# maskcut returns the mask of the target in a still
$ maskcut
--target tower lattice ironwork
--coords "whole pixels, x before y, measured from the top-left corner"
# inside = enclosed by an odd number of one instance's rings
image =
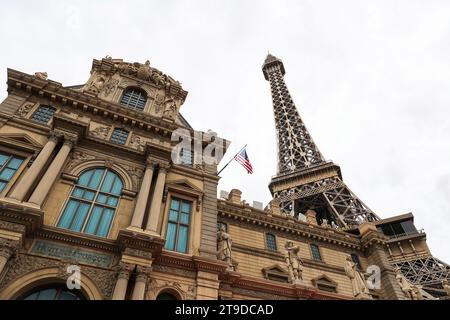
[[[270,83],[278,145],[278,166],[277,175],[273,177],[269,187],[274,198],[279,201],[281,209],[300,218],[309,208],[317,211],[317,218],[320,224],[326,219],[328,223],[332,222],[338,226],[345,227],[356,225],[364,221],[375,221],[379,219],[343,182],[339,167],[331,162],[326,161],[314,142],[298,112],[285,83],[284,79],[285,69],[281,60],[269,53],[262,67],[265,78]]]

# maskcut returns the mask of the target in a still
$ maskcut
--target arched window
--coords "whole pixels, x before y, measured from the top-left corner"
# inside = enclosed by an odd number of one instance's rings
[[[80,175],[77,184],[74,188],[57,225],[59,227],[103,237],[108,235],[118,202],[122,191],[123,185],[122,181],[117,174],[108,169],[102,168],[97,168],[86,171]]]
[[[111,142],[123,145],[126,143],[129,133],[129,132],[123,129],[119,128],[115,128],[111,136]]]
[[[313,259],[317,261],[322,261],[322,259],[319,248],[316,244],[310,244],[311,254]]]
[[[81,294],[80,290],[68,290],[65,286],[56,284],[58,285],[45,286],[45,287],[36,288],[22,296],[17,300],[85,300],[85,297]]]
[[[8,183],[13,177],[23,162],[24,159],[13,155],[0,152],[0,192],[4,190],[4,189]]]
[[[156,300],[178,300],[176,296],[170,293],[166,292],[163,292],[157,295]]]
[[[277,251],[277,248],[276,239],[275,235],[271,234],[272,233],[267,233],[266,236],[266,245],[267,249],[271,250],[272,251]]]
[[[147,94],[142,90],[135,88],[128,88],[124,93],[120,101],[120,104],[125,107],[142,111],[144,109],[147,99]]]
[[[31,118],[32,121],[43,124],[47,124],[50,121],[54,114],[56,110],[57,109],[51,106],[43,105],[42,105],[35,111]]]

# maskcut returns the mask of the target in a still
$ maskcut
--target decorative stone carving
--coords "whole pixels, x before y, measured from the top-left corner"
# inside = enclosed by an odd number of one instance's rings
[[[97,158],[97,157],[94,156],[80,151],[76,151],[72,153],[71,160],[68,165],[66,169],[66,171],[70,172],[71,170],[81,163],[91,160],[93,160]]]
[[[164,95],[158,94],[156,94],[154,102],[154,109],[156,114],[161,114],[164,108],[164,99],[165,101]]]
[[[347,276],[351,281],[352,288],[354,297],[361,299],[371,299],[370,292],[365,278],[365,274],[363,274],[357,270],[357,266],[353,261],[350,255],[348,255],[344,267],[345,272]]]
[[[232,239],[230,235],[225,231],[225,227],[226,226],[222,225],[217,233],[218,247],[218,251],[217,258],[222,261],[226,261],[227,262],[229,266],[228,270],[234,270],[234,268],[232,258],[232,249],[231,251],[232,243]]]
[[[91,131],[89,132],[94,136],[98,138],[105,139],[106,139],[110,130],[110,127],[104,126],[100,126]]]
[[[131,178],[132,182],[132,186],[133,190],[138,190],[139,184],[140,186],[140,181],[143,176],[144,172],[142,169],[137,168],[133,166],[126,165],[122,165],[123,168],[127,171]]]
[[[168,281],[156,279],[150,279],[148,286],[148,291],[154,299],[156,298],[159,293],[165,289],[171,289],[181,295],[181,299],[186,300],[194,300],[196,297],[196,287],[193,285],[181,284],[175,281]]]
[[[331,226],[328,222],[328,219],[323,218],[322,221],[321,227],[322,225],[322,227],[331,228]]]
[[[47,80],[48,76],[47,72],[35,72],[35,77],[41,80]]]
[[[115,78],[110,78],[106,83],[102,91],[103,96],[106,97],[110,96],[117,88],[119,84],[119,79]]]
[[[177,108],[176,103],[172,98],[168,98],[165,102],[165,108],[163,113],[163,117],[170,118],[168,119],[174,120],[177,112]]]
[[[150,61],[148,60],[144,63],[146,64],[138,64],[137,70],[136,74],[137,78],[144,80],[148,80],[152,73],[152,71],[150,67]]]
[[[30,111],[33,108],[34,104],[30,104],[28,103],[23,105],[16,111],[16,115],[20,116],[21,117],[25,117]]]
[[[63,259],[64,260],[72,260],[81,263],[99,266],[102,267],[110,267],[114,259],[114,256],[107,254],[100,253],[81,249],[77,248],[45,241],[36,240],[31,248],[31,252],[40,255]]]
[[[84,91],[98,95],[103,88],[107,79],[106,72],[104,71],[99,72],[101,73],[96,73],[91,79],[88,83],[83,89],[83,91]]]
[[[141,137],[135,134],[133,134],[130,140],[129,146],[140,151],[144,151],[145,149],[145,145],[146,145],[145,141],[141,139]]]
[[[285,244],[285,262],[286,262],[289,274],[289,279],[291,283],[301,283],[302,278],[303,266],[303,262],[299,256],[300,249],[298,245],[296,247],[291,240],[287,240]]]
[[[448,281],[449,280],[446,279],[442,280],[442,286],[448,297],[449,295],[450,297],[450,284],[449,286]]]

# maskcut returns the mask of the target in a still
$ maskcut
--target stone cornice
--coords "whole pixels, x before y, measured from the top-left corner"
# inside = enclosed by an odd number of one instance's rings
[[[227,201],[222,200],[218,200],[218,214],[223,217],[229,219],[239,221],[240,224],[247,224],[250,226],[263,227],[283,232],[289,235],[299,236],[311,239],[315,241],[320,241],[347,248],[354,250],[361,250],[360,240],[357,236],[348,234],[343,232],[306,223],[283,217],[272,215],[265,211],[259,210],[246,206],[233,204]]]
[[[48,80],[42,80],[35,77],[12,69],[8,69],[8,84],[9,88],[22,89],[42,97],[46,97],[53,101],[59,102],[64,106],[69,106],[75,109],[81,110],[85,113],[90,113],[108,118],[164,136],[170,136],[171,132],[179,127],[177,124],[168,122],[145,113],[122,107],[117,103],[106,101],[90,95],[64,87],[59,83]]]
[[[0,219],[6,221],[18,224],[24,225],[26,229],[26,233],[33,233],[37,229],[41,227],[43,223],[43,211],[38,208],[26,205],[11,199],[4,198],[0,198]]]
[[[256,296],[259,291],[260,292],[297,299],[348,299],[348,297],[338,294],[318,290],[317,288],[300,285],[296,285],[284,283],[242,275],[235,272],[228,272],[227,274],[221,277],[222,282],[229,285],[231,289],[237,288],[254,291]]]
[[[249,255],[254,255],[259,256],[285,263],[284,262],[285,260],[284,254],[280,252],[271,252],[267,250],[260,249],[248,246],[234,242],[232,247],[233,251],[241,252],[245,253]],[[313,260],[312,259],[302,258],[303,264],[304,266],[315,269],[318,269],[335,273],[345,274],[344,268],[340,266],[332,265],[326,263]]]
[[[100,250],[113,253],[119,253],[119,248],[114,240],[107,239],[103,239],[98,237],[94,237],[87,234],[81,234],[69,231],[70,230],[47,226],[45,226],[35,232],[34,236],[37,238],[51,240],[68,244],[73,245],[80,246],[88,248]]]

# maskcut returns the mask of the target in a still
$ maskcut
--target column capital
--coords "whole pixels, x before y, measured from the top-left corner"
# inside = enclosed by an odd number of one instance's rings
[[[160,162],[158,163],[159,167],[159,171],[162,172],[166,173],[169,168],[171,167],[170,164],[171,163],[166,163]]]
[[[119,265],[119,269],[118,278],[120,279],[124,279],[128,280],[134,268],[134,265],[129,263],[120,262]]]
[[[55,142],[56,143],[61,139],[63,135],[61,133],[53,131],[50,131],[48,134],[48,140],[51,141]]]
[[[136,278],[136,282],[145,282],[148,280],[149,274],[152,269],[151,266],[139,266],[139,264],[136,268],[136,274],[137,272]]]
[[[7,259],[7,260],[17,253],[19,246],[19,242],[17,241],[12,241],[8,239],[6,239],[0,238],[0,257],[3,257]]]
[[[158,160],[154,159],[154,158],[150,156],[146,158],[146,164],[147,168],[149,168],[154,169],[157,164],[158,164]]]

